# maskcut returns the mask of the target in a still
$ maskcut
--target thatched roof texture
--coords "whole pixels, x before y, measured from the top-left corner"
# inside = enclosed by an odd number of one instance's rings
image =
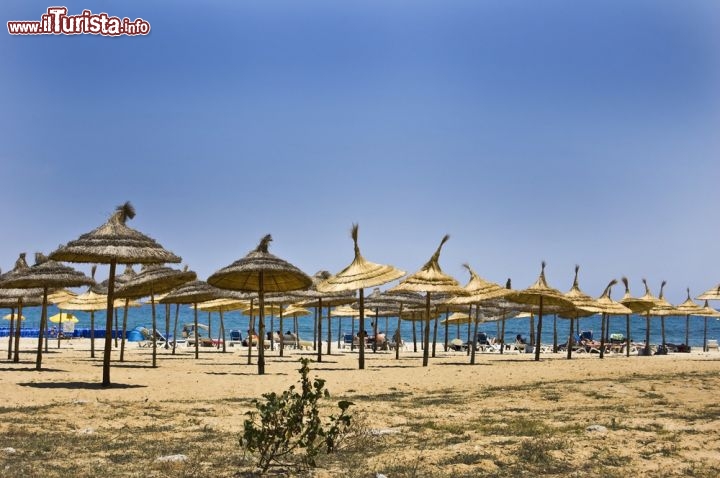
[[[224,297],[224,292],[203,281],[195,280],[196,281],[187,282],[174,289],[165,296],[160,302],[166,304],[195,304]]]
[[[440,254],[443,246],[449,239],[450,235],[445,235],[434,253],[431,257],[423,266],[420,270],[402,280],[398,285],[391,289],[393,291],[418,292],[435,292],[465,295],[465,291],[454,278],[442,272],[439,262]]]
[[[463,305],[477,304],[485,301],[497,299],[504,297],[512,293],[512,289],[503,287],[498,284],[488,281],[482,278],[473,270],[469,264],[463,264],[470,274],[470,279],[464,288],[468,295],[455,297],[448,301],[450,304]]]
[[[338,273],[316,285],[317,290],[324,293],[329,292],[349,291],[378,286],[393,281],[405,275],[404,271],[397,269],[390,265],[384,265],[378,264],[368,261],[361,255],[358,243],[358,224],[354,224],[352,228],[351,234],[354,244],[354,258],[350,265]]]
[[[115,296],[125,298],[139,298],[157,294],[162,294],[167,293],[180,286],[197,278],[196,273],[185,268],[181,270],[159,265],[144,265],[140,272],[128,280],[115,291]]]
[[[222,289],[245,291],[260,291],[260,272],[263,272],[263,288],[265,292],[283,292],[304,289],[312,284],[310,277],[293,265],[269,253],[268,247],[272,237],[268,233],[260,242],[256,249],[250,252],[246,256],[219,270],[208,278],[208,283]]]
[[[50,255],[51,259],[69,262],[94,263],[108,263],[113,260],[118,263],[125,264],[177,263],[181,262],[181,258],[166,250],[153,239],[126,225],[127,220],[135,217],[135,208],[127,202],[117,208],[106,223],[95,229],[60,247]]]
[[[36,253],[36,264],[30,268],[15,269],[3,276],[2,281],[0,281],[0,288],[45,288],[50,289],[66,287],[76,287],[95,284],[94,280],[79,271],[49,259],[41,253]]]
[[[601,312],[610,315],[624,315],[633,313],[631,309],[618,302],[611,299],[610,295],[611,289],[618,282],[613,278],[606,287],[603,293],[596,301],[597,306],[599,307]]]
[[[621,278],[625,288],[625,292],[623,297],[619,302],[633,311],[633,313],[644,313],[651,309],[654,305],[654,296],[651,300],[644,298],[636,298],[630,295],[629,282],[626,276]],[[650,294],[645,279],[643,279],[646,289],[646,297]]]
[[[693,301],[690,294],[690,290],[691,289],[687,288],[687,300],[675,307],[678,312],[684,315],[690,315],[701,316],[703,312],[703,308]]]

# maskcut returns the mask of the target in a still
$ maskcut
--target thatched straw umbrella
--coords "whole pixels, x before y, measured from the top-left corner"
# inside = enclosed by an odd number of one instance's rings
[[[629,280],[625,277],[621,278],[625,288],[625,292],[623,297],[619,302],[630,309],[633,313],[640,314],[644,314],[650,310],[654,305],[653,301],[642,298],[633,297],[630,293],[629,286]],[[626,356],[629,356],[630,352],[631,335],[630,324],[630,316],[629,312],[626,316]],[[649,317],[646,323],[646,350],[649,350]]]
[[[329,316],[339,318],[338,331],[338,347],[340,347],[341,340],[343,339],[342,328],[342,318],[351,318],[351,334],[354,338],[355,332],[354,318],[359,318],[360,314],[359,308],[355,308],[350,305],[341,305],[335,307],[330,310]],[[351,350],[354,350],[354,341],[351,345]]]
[[[544,272],[546,265],[545,261],[541,262],[541,272],[537,281],[525,290],[516,291],[506,296],[507,300],[521,304],[529,305],[538,308],[538,318],[535,348],[535,361],[540,361],[540,354],[542,335],[542,324],[544,309],[546,306],[556,307],[557,311],[566,310],[572,310],[574,306],[571,301],[564,296],[560,291],[549,286],[547,283]]]
[[[299,333],[298,321],[298,317],[310,315],[310,311],[299,304],[292,304],[284,310],[284,315],[288,316],[293,318],[293,327],[295,338],[295,344],[296,348],[301,348],[301,339]]]
[[[310,277],[293,265],[269,253],[268,247],[272,237],[268,233],[260,242],[256,249],[242,258],[212,274],[208,279],[208,283],[216,287],[224,289],[258,293],[259,321],[258,374],[261,375],[265,373],[264,347],[260,346],[265,337],[265,328],[264,319],[265,309],[264,296],[266,292],[285,292],[308,288],[312,283]]]
[[[676,306],[675,308],[679,313],[684,314],[686,319],[685,328],[685,339],[684,344],[689,346],[689,319],[691,315],[696,316],[701,316],[703,312],[703,308],[693,301],[690,294],[690,290],[691,289],[687,288],[687,299],[682,303]]]
[[[707,298],[704,302],[704,306],[702,309],[702,313],[698,315],[704,318],[704,328],[703,347],[703,351],[706,352],[708,351],[707,342],[707,337],[708,317],[720,318],[720,312],[712,308],[708,304]]]
[[[194,333],[195,359],[199,358],[198,316],[198,311],[197,304],[203,302],[224,297],[225,295],[223,291],[203,281],[195,280],[190,282],[186,282],[170,291],[161,301],[161,303],[168,304],[192,304],[194,311]]]
[[[652,307],[645,309],[644,311],[646,318],[646,326],[645,343],[645,347],[643,355],[647,356],[651,356],[650,337],[650,328],[651,310],[658,306],[658,298],[652,294],[648,285],[647,281],[644,277],[642,281],[645,288],[645,294],[640,298],[646,302],[652,304]],[[665,281],[662,281],[662,286],[665,286]],[[631,305],[623,304],[626,305],[632,309]]]
[[[605,329],[602,334],[601,341],[601,348],[600,353],[602,358],[605,347],[605,338],[609,324],[609,317],[612,315],[626,315],[632,312],[630,308],[622,304],[611,299],[610,295],[612,287],[617,284],[617,280],[613,279],[607,285],[603,293],[595,302],[595,306],[600,309],[603,315],[603,318],[607,317],[606,322],[604,319]]]
[[[22,317],[23,307],[41,305],[43,298],[43,288],[28,289],[22,288],[13,289],[7,288],[0,288],[0,308],[6,308],[11,309],[11,314],[14,315],[16,309],[18,317]],[[17,324],[14,328],[12,319],[10,323],[10,328],[8,352],[8,360],[12,358],[15,363],[19,362],[19,347],[21,331],[21,323],[18,319]],[[25,254],[21,252],[13,270],[0,276],[0,282],[12,272],[18,272],[29,268],[25,259]]]
[[[149,296],[151,303],[153,343],[152,363],[152,367],[157,367],[157,340],[156,301],[155,294],[164,294],[174,290],[180,286],[197,278],[196,273],[187,269],[181,270],[173,269],[169,267],[156,265],[143,265],[141,271],[128,281],[116,291],[116,296],[127,300],[132,298],[137,299]]]
[[[647,313],[652,316],[657,316],[661,318],[661,346],[663,349],[666,347],[665,318],[671,316],[682,315],[673,305],[664,298],[664,286],[666,285],[666,281],[662,280],[659,294],[654,307]]]
[[[708,290],[697,297],[698,300],[720,300],[720,284]]]
[[[271,336],[271,350],[274,350],[274,325],[273,320],[276,313],[279,317],[279,326],[280,330],[278,335],[279,341],[279,356],[284,357],[284,334],[283,330],[284,326],[284,306],[289,305],[298,301],[298,296],[282,293],[278,293],[276,294],[266,294],[265,298],[266,314],[268,311],[268,305],[270,306],[271,320]]]
[[[117,264],[148,264],[177,263],[181,262],[181,258],[166,250],[153,239],[127,226],[126,221],[135,217],[135,211],[131,204],[128,202],[118,208],[106,223],[88,233],[82,235],[77,239],[69,242],[51,254],[52,259],[69,262],[92,263],[108,263],[109,267],[106,333],[103,364],[103,377],[102,386],[110,386],[110,362],[112,347],[112,324],[115,294],[115,272]]]
[[[424,337],[423,362],[423,366],[427,366],[429,359],[429,330],[431,310],[431,293],[439,293],[463,295],[465,292],[456,280],[450,276],[442,272],[439,263],[440,254],[442,247],[449,239],[449,235],[445,235],[429,261],[425,263],[421,269],[403,280],[391,290],[395,291],[414,292],[424,292],[426,301],[426,311]]]
[[[249,303],[245,301],[232,298],[221,298],[207,301],[197,304],[196,309],[210,313],[213,312],[219,312],[220,324],[219,338],[221,338],[221,342],[218,343],[218,350],[221,344],[223,353],[227,352],[226,351],[224,317],[224,313],[230,311],[243,310],[248,307]]]
[[[579,287],[578,275],[580,266],[576,264],[573,284],[570,290],[563,296],[570,301],[575,307],[559,314],[560,318],[570,319],[570,325],[569,334],[567,342],[567,359],[571,359],[572,355],[572,343],[574,339],[574,322],[581,317],[587,317],[601,312],[595,300],[590,296],[581,291]],[[603,313],[601,323],[601,334],[604,340],[604,334],[606,317]],[[601,347],[600,357],[603,358],[603,348]]]
[[[330,356],[332,337],[330,308],[353,303],[356,299],[353,291],[320,292],[317,288],[318,284],[332,277],[332,273],[322,270],[315,273],[312,278],[313,283],[309,289],[305,291],[301,291],[291,294],[301,299],[301,304],[306,307],[314,307],[318,312],[318,319],[316,324],[317,332],[316,336],[317,344],[317,361],[321,363],[322,359],[321,335],[322,337],[322,307],[325,306],[327,310],[327,346],[326,354]]]
[[[129,298],[124,299],[125,304],[117,305],[115,307],[114,318],[115,323],[114,328],[114,344],[117,349],[118,345],[118,308],[123,306],[123,321],[120,336],[121,336],[120,351],[120,362],[124,361],[125,338],[126,338],[129,302]],[[115,277],[115,290],[119,289],[137,275],[131,264],[127,264],[122,274]],[[106,279],[92,289],[93,291],[107,296],[109,280]]]
[[[354,224],[351,233],[354,244],[354,258],[350,265],[335,275],[318,284],[316,289],[321,292],[359,291],[358,303],[360,313],[359,320],[359,328],[364,332],[365,321],[364,288],[379,286],[397,279],[403,276],[405,272],[390,265],[382,265],[368,261],[361,255],[358,243],[358,224]],[[360,333],[359,346],[359,369],[365,369],[365,337]]]
[[[91,290],[89,290],[65,302],[58,303],[57,307],[62,310],[81,311],[90,312],[91,359],[95,357],[94,314],[96,311],[100,311],[106,309],[107,295],[95,293]],[[114,308],[117,309],[126,306],[125,300],[117,299],[114,302]],[[142,304],[135,302],[129,302],[126,307],[140,307]]]
[[[76,287],[94,284],[93,279],[76,270],[52,260],[48,260],[43,254],[37,253],[35,265],[29,268],[24,268],[12,271],[6,275],[0,283],[0,288],[43,288],[43,295],[41,319],[38,341],[38,346],[36,364],[36,369],[41,371],[42,363],[42,349],[44,334],[47,323],[47,296],[50,289],[65,287]]]
[[[463,265],[471,276],[464,288],[468,295],[455,297],[449,300],[449,304],[461,305],[476,306],[476,318],[479,314],[478,307],[482,304],[501,299],[513,292],[509,287],[503,287],[496,283],[485,280],[481,277],[467,263]],[[475,364],[475,355],[479,320],[475,320],[473,330],[471,356],[471,364]],[[504,336],[501,340],[501,352],[504,347]],[[471,317],[471,309],[468,313]]]

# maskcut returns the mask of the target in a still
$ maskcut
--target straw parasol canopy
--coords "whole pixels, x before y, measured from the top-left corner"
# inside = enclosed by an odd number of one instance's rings
[[[316,285],[318,291],[323,293],[332,292],[358,290],[358,295],[360,330],[364,330],[365,322],[364,289],[381,285],[397,279],[403,276],[405,272],[390,265],[383,265],[367,261],[361,254],[358,243],[359,224],[353,224],[351,234],[354,245],[354,258],[351,264],[338,273]],[[359,369],[365,369],[365,337],[361,335],[359,343]]]
[[[440,293],[464,295],[465,291],[454,278],[442,272],[439,262],[440,254],[443,246],[449,239],[450,235],[445,235],[434,253],[421,269],[403,280],[391,290],[395,291],[414,292],[424,292],[426,295],[426,310],[424,336],[423,366],[427,366],[429,359],[429,328],[431,312],[431,293]]]
[[[507,295],[506,299],[513,302],[538,307],[537,340],[535,351],[535,360],[539,362],[540,356],[540,349],[542,326],[543,310],[545,306],[557,307],[559,311],[564,310],[571,310],[576,306],[559,291],[553,288],[548,285],[545,276],[545,271],[546,263],[542,260],[541,267],[541,272],[536,282],[525,290],[517,291]]]
[[[82,235],[77,239],[69,242],[51,254],[52,259],[69,262],[92,263],[109,263],[107,317],[103,367],[103,386],[110,386],[110,362],[112,346],[112,323],[114,303],[115,271],[117,264],[150,264],[177,263],[181,262],[181,258],[166,250],[153,239],[126,225],[127,220],[135,217],[135,208],[127,202],[117,208],[106,223],[88,233]]]
[[[703,351],[707,351],[707,325],[708,327],[707,321],[708,317],[720,318],[720,312],[712,308],[708,304],[707,298],[704,302],[704,306],[702,309],[702,313],[697,315],[704,317],[704,332],[703,347]]]
[[[22,314],[22,307],[42,305],[43,289],[39,288],[31,289],[16,289],[8,288],[6,289],[0,289],[0,308],[7,308],[13,311],[17,310],[15,317]],[[10,320],[10,332],[8,340],[8,360],[13,358],[14,362],[19,362],[19,348],[21,332],[21,324],[18,320],[17,324],[12,317]],[[19,257],[15,264],[14,271],[30,268],[25,261],[25,253],[20,253]],[[0,275],[0,281],[9,274]],[[13,344],[15,348],[15,352],[13,356]]]
[[[696,298],[699,300],[720,300],[720,284],[710,289],[709,289],[699,296]]]
[[[570,325],[568,341],[567,358],[571,360],[572,354],[572,347],[570,344],[574,337],[574,322],[581,317],[587,317],[601,312],[595,299],[581,291],[579,287],[578,275],[580,266],[576,264],[574,279],[571,289],[563,295],[576,307],[558,313],[559,316],[570,320]],[[605,317],[603,316],[601,329],[604,331],[605,321]]]
[[[64,312],[60,312],[48,318],[49,322],[56,323],[71,322],[75,323],[80,322],[78,318],[72,314]]]
[[[14,270],[4,276],[0,283],[0,288],[43,288],[43,297],[40,330],[38,336],[38,347],[36,363],[36,369],[40,370],[42,366],[42,341],[44,337],[44,330],[47,325],[47,298],[49,290],[64,287],[76,287],[94,284],[94,280],[82,273],[48,258],[41,253],[37,253],[35,259],[35,265],[29,268],[23,267]]]
[[[682,303],[676,306],[675,310],[686,317],[685,344],[688,345],[689,339],[689,319],[690,315],[698,316],[702,316],[703,308],[693,301],[690,294],[690,289],[686,287],[687,295],[687,299]]]
[[[609,327],[609,316],[614,315],[625,315],[629,317],[629,314],[633,311],[626,306],[620,303],[615,301],[610,298],[611,289],[618,281],[614,279],[609,282],[601,296],[596,301],[597,306],[603,314],[603,321],[604,327],[602,327],[600,354],[601,359],[604,355],[605,341]],[[627,324],[627,329],[626,346],[627,352],[629,355],[630,339],[629,324]]]
[[[165,266],[153,264],[143,264],[140,273],[134,274],[127,279],[123,281],[122,285],[116,290],[116,296],[128,299],[133,298],[139,298],[149,296],[151,300],[152,330],[153,343],[152,364],[153,368],[157,366],[157,343],[156,339],[157,333],[156,304],[158,300],[155,298],[155,294],[165,294],[182,285],[197,278],[196,273],[190,270],[186,267],[182,270],[175,269]]]
[[[26,318],[23,314],[23,316],[19,316],[18,314],[10,313],[12,314],[7,314],[3,316],[3,319],[8,320],[26,320]]]
[[[201,311],[212,312],[225,312],[239,310],[244,310],[249,306],[248,302],[230,298],[219,298],[202,302],[197,304],[196,308]]]
[[[284,312],[286,315],[301,316],[305,316],[310,315],[311,312],[307,309],[303,307],[294,304],[286,308]]]
[[[471,322],[471,318],[469,314],[462,312],[454,312],[447,318],[441,321],[442,324],[448,323],[449,324],[466,324]]]
[[[333,317],[342,317],[355,318],[359,318],[360,314],[360,310],[355,308],[348,305],[343,305],[332,308],[330,314]]]
[[[262,341],[265,334],[264,318],[265,310],[264,296],[266,292],[283,292],[304,289],[312,284],[310,277],[293,265],[269,253],[269,243],[273,240],[269,233],[262,238],[256,249],[250,252],[244,257],[223,268],[211,275],[208,279],[208,283],[218,288],[258,293],[259,313],[259,335]],[[265,374],[264,347],[258,346],[258,375]]]
[[[194,304],[194,331],[195,359],[199,358],[198,320],[198,311],[197,304],[200,303],[224,297],[224,292],[216,288],[203,281],[195,280],[190,282],[186,282],[169,292],[161,301],[161,303],[168,304]]]
[[[468,263],[462,265],[464,266],[470,274],[469,282],[463,287],[468,295],[453,297],[448,302],[449,304],[464,305],[477,304],[485,301],[503,298],[512,293],[511,289],[503,287],[496,283],[488,281],[479,276],[471,267]]]
[[[664,347],[666,342],[665,327],[665,317],[671,316],[682,315],[673,305],[664,298],[664,286],[666,285],[666,281],[662,280],[660,291],[655,305],[648,313],[652,316],[657,316],[661,318],[661,336],[662,346]]]

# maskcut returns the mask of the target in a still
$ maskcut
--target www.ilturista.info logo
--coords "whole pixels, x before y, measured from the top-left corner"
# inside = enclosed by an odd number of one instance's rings
[[[127,35],[131,36],[138,35],[147,35],[150,31],[150,23],[140,18],[133,20],[111,16],[106,13],[93,14],[90,10],[84,10],[80,15],[67,15],[67,7],[50,7],[42,16],[40,21],[7,21],[8,32],[13,35],[46,35],[51,34],[58,35],[93,34],[97,35],[114,36]]]

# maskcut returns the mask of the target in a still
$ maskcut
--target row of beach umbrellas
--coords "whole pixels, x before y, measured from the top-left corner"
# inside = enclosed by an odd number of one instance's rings
[[[583,293],[578,284],[578,266],[571,291],[563,293],[547,284],[544,261],[537,282],[523,290],[511,290],[509,280],[505,287],[482,279],[467,265],[470,279],[465,288],[441,269],[439,261],[442,249],[449,239],[446,234],[428,261],[416,272],[409,275],[393,266],[374,263],[363,258],[358,243],[358,225],[353,225],[351,236],[354,247],[353,261],[336,275],[321,271],[312,278],[293,265],[269,252],[270,234],[263,237],[256,248],[243,257],[214,273],[205,281],[198,280],[194,271],[173,269],[165,264],[182,262],[180,257],[163,248],[156,240],[126,225],[136,212],[130,203],[125,203],[114,212],[106,223],[55,250],[47,257],[37,253],[35,263],[31,268],[22,253],[12,270],[0,276],[0,307],[10,308],[20,318],[23,307],[41,305],[41,319],[35,368],[41,369],[43,336],[47,323],[48,298],[67,288],[89,286],[84,294],[54,298],[62,310],[86,310],[92,313],[105,308],[106,318],[102,386],[110,386],[113,319],[116,309],[124,308],[123,330],[127,322],[127,309],[140,298],[149,297],[152,310],[153,348],[153,366],[156,366],[156,303],[165,305],[166,328],[170,319],[170,303],[178,305],[190,303],[194,307],[195,354],[198,358],[198,310],[223,312],[249,304],[251,318],[257,303],[258,331],[257,362],[258,374],[265,374],[265,320],[268,310],[278,314],[281,326],[284,317],[297,315],[302,305],[316,309],[317,360],[322,361],[322,309],[327,308],[328,355],[330,351],[330,308],[352,304],[359,320],[359,330],[365,331],[366,309],[375,315],[375,328],[380,315],[404,318],[408,312],[423,319],[423,366],[428,366],[430,354],[430,322],[436,311],[467,311],[469,320],[476,325],[481,321],[503,319],[520,311],[537,314],[537,337],[542,337],[543,315],[551,313],[570,320],[572,337],[572,322],[583,316],[602,314],[602,342],[605,338],[606,324],[610,315],[626,315],[628,324],[630,313],[645,314],[647,321],[645,345],[649,348],[649,321],[651,316],[660,316],[664,343],[664,317],[674,315],[714,317],[720,315],[708,306],[702,307],[690,299],[676,307],[663,299],[664,281],[658,297],[652,296],[645,280],[646,294],[638,298],[632,297],[625,277],[625,296],[617,302],[610,298],[613,280],[597,300]],[[64,264],[77,263],[109,264],[109,278],[98,285],[94,279]],[[378,291],[365,299],[364,289],[381,286],[400,279],[399,283],[385,292]],[[365,368],[365,336],[359,333],[358,368]],[[699,297],[708,300],[720,300],[720,286]],[[14,360],[18,362],[19,327],[15,327]],[[126,272],[116,276],[116,267],[125,264]],[[143,266],[138,274],[131,269],[134,264]],[[535,349],[535,360],[541,359],[538,345]],[[94,357],[94,336],[90,352]],[[473,345],[471,361],[475,359]]]

